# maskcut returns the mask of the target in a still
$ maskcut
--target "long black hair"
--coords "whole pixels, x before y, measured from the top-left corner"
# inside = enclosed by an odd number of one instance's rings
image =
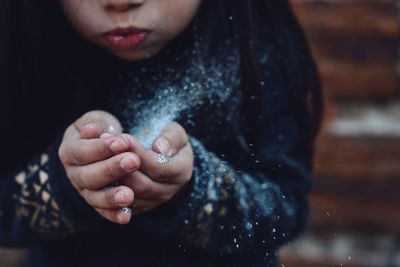
[[[57,1],[51,0],[1,0],[0,6],[0,116],[3,127],[0,133],[1,146],[8,157],[10,163],[20,158],[28,157],[34,151],[41,150],[51,139],[60,126],[64,126],[71,110],[70,104],[76,93],[69,82],[73,77],[68,77],[67,65],[70,57],[81,52],[74,41],[76,37],[67,22]],[[295,17],[287,0],[203,0],[199,16],[203,18],[203,29],[207,29],[207,44],[210,48],[221,39],[221,33],[211,30],[217,24],[238,35],[240,46],[241,72],[244,101],[243,109],[250,111],[245,113],[253,115],[257,105],[250,101],[250,97],[259,96],[261,92],[260,82],[261,78],[255,43],[262,41],[262,36],[267,34],[272,36],[283,57],[284,70],[292,101],[292,105],[298,121],[305,133],[310,148],[319,128],[322,112],[321,90],[315,65],[303,33]],[[230,17],[234,20],[233,29],[228,24]]]

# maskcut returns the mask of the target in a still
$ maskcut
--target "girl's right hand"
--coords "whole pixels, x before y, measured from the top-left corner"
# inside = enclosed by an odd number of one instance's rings
[[[122,133],[122,128],[118,120],[108,113],[101,111],[92,111],[87,113],[71,125],[67,129],[59,149],[59,156],[69,178],[72,184],[79,193],[102,217],[116,223],[125,224],[129,222],[131,218],[131,212],[127,209],[120,209],[132,205],[134,198],[134,193],[128,186],[119,186],[102,189],[123,177],[138,170],[140,166],[140,159],[135,153],[129,152],[129,142],[123,139],[123,136],[115,138],[94,138],[100,135],[97,131],[108,132],[111,134],[118,134]],[[104,124],[99,125],[100,122]],[[81,135],[85,136],[83,139]]]

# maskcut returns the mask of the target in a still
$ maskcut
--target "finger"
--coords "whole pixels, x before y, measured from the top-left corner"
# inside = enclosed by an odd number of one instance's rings
[[[168,157],[164,156],[153,151],[145,148],[138,140],[131,135],[127,134],[122,134],[121,137],[125,138],[126,141],[129,142],[130,151],[131,151],[138,155],[140,159],[146,162],[146,164],[141,166],[142,170],[149,176],[152,177],[160,172],[156,169],[165,168],[165,170],[168,164],[169,164]]]
[[[110,209],[96,209],[97,212],[104,218],[112,222],[120,224],[127,224],[131,221],[132,217],[132,210],[130,209],[118,209],[114,210]]]
[[[176,190],[175,185],[166,184],[158,183],[154,181],[139,171],[137,171],[125,177],[119,181],[121,185],[124,185],[130,188],[134,193],[136,198],[140,199],[160,202],[164,202],[170,199]]]
[[[63,153],[68,153],[62,157],[66,158],[66,162],[73,165],[85,165],[110,158],[118,153],[120,153],[128,151],[130,145],[125,139],[118,136],[113,136],[103,139],[79,139],[71,141],[70,144],[66,147],[66,151],[63,151]]]
[[[130,173],[136,171],[140,166],[140,161],[139,157],[135,154],[130,152],[124,152],[126,153],[119,154],[111,158],[106,160],[93,163],[88,165],[82,166],[77,166],[70,169],[68,175],[76,188],[80,191],[84,189],[95,190],[102,188],[107,185],[116,181]]]
[[[165,173],[162,173],[158,176],[154,176],[154,181],[159,182],[166,183],[174,185],[179,185],[181,186],[185,184],[191,179],[193,172],[193,168],[194,160],[193,151],[191,146],[188,142],[187,145],[182,148],[178,152],[174,157],[170,158],[169,165],[164,169],[160,169]]]
[[[116,187],[109,188],[105,190],[100,190],[94,191],[86,189],[82,190],[81,193],[82,197],[88,202],[88,204],[95,208],[102,209],[115,209],[120,208],[127,207],[132,205],[134,199],[134,195],[133,191],[129,188],[125,186],[120,186]]]
[[[80,134],[82,138],[88,139],[93,138],[99,138],[103,133],[107,133],[118,134],[122,133],[122,127],[118,119],[109,113],[108,112],[96,110],[97,111],[92,111],[85,114],[76,121],[74,125]]]
[[[92,121],[94,122],[89,122],[89,123],[80,128],[79,127],[75,125],[80,134],[80,138],[87,139],[98,138],[103,134],[107,133],[111,133],[113,128],[110,128],[110,126],[103,122],[97,121]]]
[[[65,132],[63,138],[63,140],[67,141],[71,140],[75,140],[80,138],[80,134],[79,132],[74,125],[70,125]]]
[[[157,153],[151,150],[146,149],[138,140],[131,135],[127,134],[122,134],[126,141],[130,143],[130,150],[139,156],[141,164],[140,169],[145,175],[159,182],[164,182],[170,178],[176,176],[182,172],[185,168],[188,161],[193,161],[193,155],[191,147],[189,143],[174,156],[170,157]],[[172,183],[178,182],[180,181],[172,181]]]
[[[60,146],[58,150],[58,155],[63,164],[69,162],[70,160],[69,144],[74,140],[80,139],[79,138],[79,133],[76,128],[72,125],[70,125],[67,129],[64,134],[63,139]]]
[[[172,156],[178,151],[184,147],[188,142],[188,137],[183,127],[179,123],[173,122],[167,125],[162,131],[160,135],[154,140],[152,147],[154,151],[158,153],[163,155]]]
[[[148,151],[144,154],[138,155],[141,160],[141,166],[140,170],[146,175],[152,178],[154,181],[164,183],[181,183],[181,177],[186,177],[190,174],[184,172],[192,171],[192,169],[186,167],[189,165],[193,166],[193,154],[192,149],[189,143],[179,151],[174,157],[169,157],[159,154],[152,151]]]

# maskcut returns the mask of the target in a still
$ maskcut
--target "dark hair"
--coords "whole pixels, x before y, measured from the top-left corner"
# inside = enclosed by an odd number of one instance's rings
[[[292,10],[288,0],[250,1],[242,1],[238,0],[236,3],[236,10],[239,21],[239,29],[241,44],[242,76],[244,80],[246,90],[244,92],[248,97],[245,98],[245,108],[253,109],[258,109],[257,105],[251,104],[251,95],[259,96],[261,88],[260,81],[262,80],[257,59],[256,51],[252,47],[254,43],[261,42],[264,35],[271,34],[278,47],[284,63],[283,73],[289,93],[291,101],[292,113],[296,118],[297,124],[302,134],[303,151],[310,156],[308,164],[310,165],[314,149],[314,142],[320,128],[323,114],[323,103],[321,86],[315,62],[314,61],[305,36]],[[257,143],[259,135],[252,138]],[[257,114],[256,110],[250,110],[250,113]],[[257,121],[253,124],[257,125]]]
[[[68,77],[65,66],[72,54],[77,52],[76,37],[66,22],[58,2],[53,0],[1,0],[0,5],[0,114],[3,127],[0,137],[3,152],[12,151],[13,155],[9,157],[10,162],[19,158],[28,157],[31,152],[40,150],[50,140],[61,123],[69,119],[70,103],[75,93],[69,81],[74,78]],[[227,17],[234,17],[233,30],[238,33],[240,45],[242,85],[244,97],[243,109],[248,110],[247,114],[253,114],[253,109],[257,109],[257,105],[249,104],[250,96],[259,96],[261,92],[260,83],[261,79],[257,54],[254,44],[262,40],[263,35],[272,35],[284,61],[284,70],[288,87],[291,95],[292,103],[299,124],[304,131],[310,148],[319,127],[322,111],[321,91],[316,69],[305,38],[287,0],[202,0],[200,15],[204,17],[204,29],[208,29],[207,45],[211,48],[223,38],[211,30],[217,24],[231,31]],[[31,131],[40,131],[35,141],[25,137],[32,136]],[[17,152],[12,144],[17,144]],[[26,138],[30,142],[23,142]]]

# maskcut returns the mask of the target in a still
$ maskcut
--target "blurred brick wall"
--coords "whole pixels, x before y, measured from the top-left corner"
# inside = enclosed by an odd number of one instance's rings
[[[320,71],[326,96],[327,108],[324,127],[319,139],[315,165],[316,171],[315,186],[311,198],[311,229],[299,240],[281,252],[283,265],[288,266],[346,266],[369,267],[400,267],[400,107],[397,69],[399,60],[399,2],[384,0],[292,0],[295,11],[307,34]]]

